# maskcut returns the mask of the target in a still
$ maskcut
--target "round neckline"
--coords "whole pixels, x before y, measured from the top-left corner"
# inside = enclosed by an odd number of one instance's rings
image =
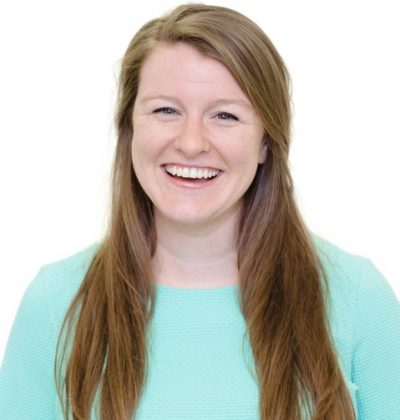
[[[156,283],[156,288],[160,290],[179,292],[212,292],[233,290],[237,289],[239,285],[237,283],[220,286],[204,287],[184,287],[167,285],[159,283]]]

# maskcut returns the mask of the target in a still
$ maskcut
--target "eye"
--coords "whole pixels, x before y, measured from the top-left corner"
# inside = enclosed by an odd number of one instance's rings
[[[234,115],[230,113],[226,112],[220,112],[216,115],[218,119],[225,120],[231,120],[238,121],[239,119]]]
[[[176,114],[176,110],[170,107],[162,107],[154,110],[153,113],[158,113],[163,114],[172,115]]]

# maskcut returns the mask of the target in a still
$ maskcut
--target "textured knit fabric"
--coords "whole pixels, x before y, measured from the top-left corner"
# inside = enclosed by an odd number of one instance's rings
[[[137,420],[257,420],[259,395],[254,372],[254,363],[248,342],[243,340],[245,323],[238,306],[238,289],[236,285],[204,289],[188,289],[157,285],[157,300],[155,316],[151,325],[149,339],[149,378],[136,416]],[[314,239],[328,276],[331,299],[329,314],[331,329],[340,364],[351,394],[359,420],[400,420],[400,305],[390,286],[369,260],[349,254],[319,238]],[[11,332],[0,373],[0,420],[39,420],[62,419],[61,411],[56,392],[53,374],[56,341],[64,315],[86,272],[97,245],[93,245],[76,255],[43,267],[25,292]]]

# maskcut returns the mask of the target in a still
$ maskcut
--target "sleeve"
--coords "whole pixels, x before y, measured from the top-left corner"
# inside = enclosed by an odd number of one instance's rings
[[[366,260],[359,283],[358,304],[354,334],[354,344],[352,362],[352,379],[358,388],[357,397],[358,420],[391,420],[400,419],[400,307],[399,302],[389,284],[370,261]]]
[[[55,419],[55,404],[56,392],[54,378],[54,336],[52,329],[46,297],[45,288],[46,283],[40,271],[34,280],[28,287],[24,294],[11,330],[0,372],[0,419],[9,420],[46,420]]]

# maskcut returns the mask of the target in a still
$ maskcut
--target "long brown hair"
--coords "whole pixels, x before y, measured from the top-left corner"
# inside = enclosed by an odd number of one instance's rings
[[[150,263],[155,251],[156,235],[153,220],[152,204],[142,189],[134,173],[131,160],[132,114],[143,62],[158,43],[184,42],[225,65],[249,99],[263,121],[268,151],[266,162],[259,166],[254,180],[245,195],[237,242],[241,308],[247,325],[246,333],[252,348],[260,393],[259,412],[261,420],[298,420],[305,414],[312,419],[350,420],[355,418],[350,397],[341,372],[330,332],[327,314],[329,288],[310,236],[301,219],[294,198],[293,185],[288,165],[291,116],[289,76],[283,61],[269,39],[255,23],[237,12],[226,8],[195,4],[178,6],[167,15],[149,22],[142,27],[131,41],[124,56],[121,67],[116,125],[118,137],[113,172],[112,205],[108,230],[66,315],[58,343],[55,370],[59,395],[66,419],[87,420],[96,404],[102,420],[124,420],[134,417],[145,385],[148,371],[147,340],[148,325],[153,315],[156,297]]]

